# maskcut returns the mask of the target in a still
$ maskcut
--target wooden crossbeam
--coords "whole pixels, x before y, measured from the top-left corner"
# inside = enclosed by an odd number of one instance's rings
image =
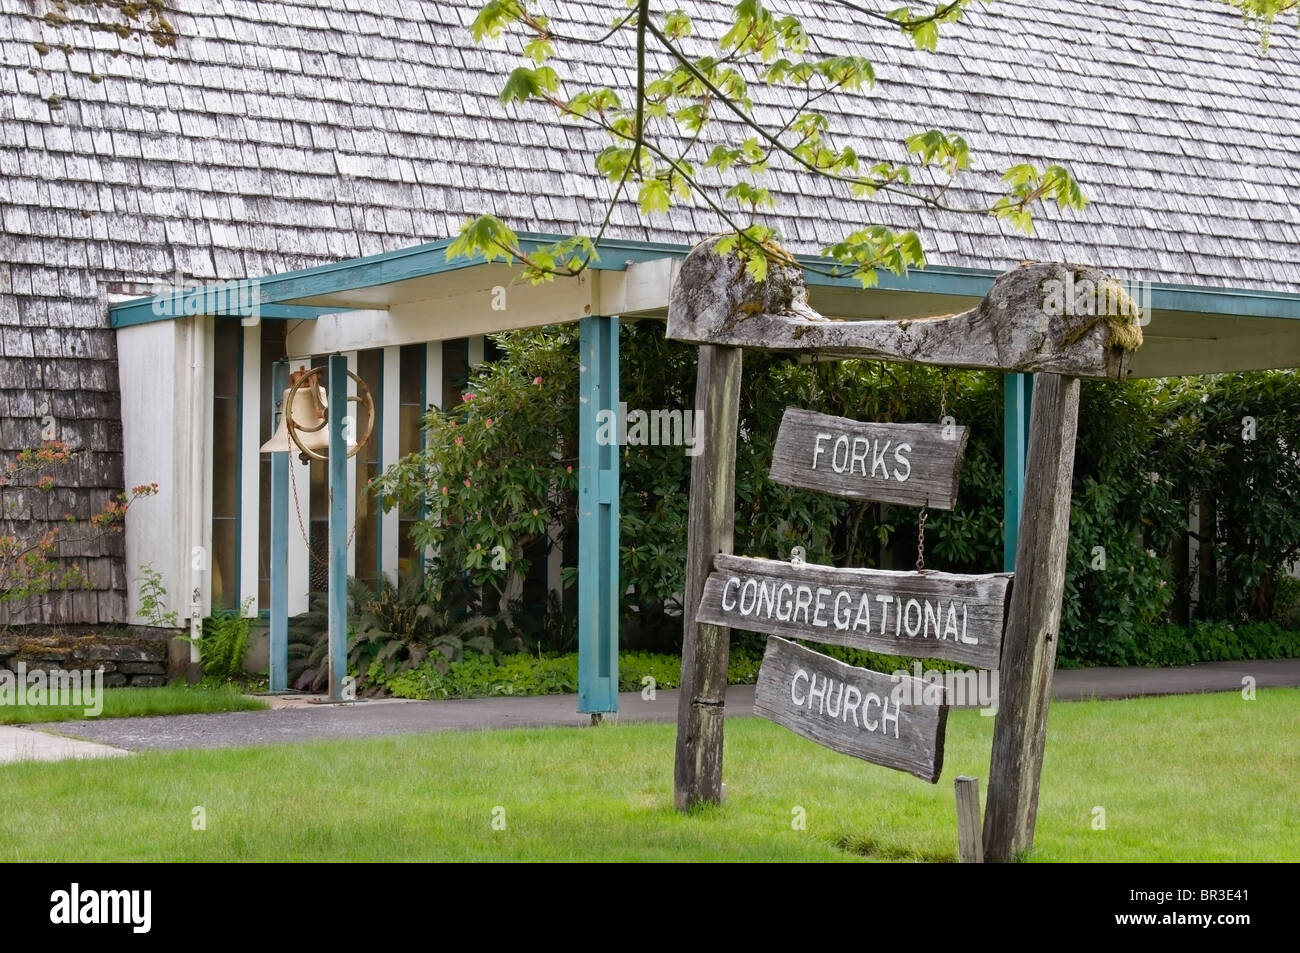
[[[1142,340],[1137,307],[1116,281],[1093,267],[1055,263],[1032,263],[1002,274],[976,309],[948,316],[913,320],[833,320],[810,308],[802,271],[795,265],[773,261],[763,282],[754,281],[736,255],[719,256],[708,241],[697,246],[683,262],[670,298],[667,337],[688,342],[770,350],[810,352],[830,358],[862,358],[1009,372],[1051,372],[1068,376],[1123,378],[1129,373],[1130,357]]]

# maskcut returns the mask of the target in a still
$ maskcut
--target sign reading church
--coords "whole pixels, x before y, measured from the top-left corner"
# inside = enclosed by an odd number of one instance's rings
[[[900,682],[918,680],[851,666],[788,640],[802,639],[889,654],[943,659],[978,668],[998,668],[1012,574],[965,575],[930,571],[891,571],[825,566],[722,554],[715,555],[696,615],[697,622],[770,634],[756,690],[755,712],[833,750],[908,772],[934,783],[941,772],[948,699]],[[954,506],[967,429],[953,425],[865,423],[789,407],[784,414],[774,451],[770,477],[777,482],[854,499],[945,509]]]

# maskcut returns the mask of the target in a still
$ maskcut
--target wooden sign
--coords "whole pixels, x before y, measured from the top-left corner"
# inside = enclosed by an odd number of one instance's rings
[[[940,686],[930,686],[930,696],[922,694],[926,683],[909,675],[896,677],[846,664],[776,636],[769,639],[757,683],[754,712],[810,740],[841,753],[907,772],[934,784],[941,774],[947,709]],[[937,694],[937,704],[926,704]]]
[[[1029,264],[999,277],[977,307],[960,314],[917,320],[835,320],[812,310],[800,263],[772,248],[764,278],[756,280],[738,254],[719,255],[712,238],[696,246],[682,264],[669,301],[668,338],[700,344],[696,391],[704,432],[718,436],[692,464],[685,599],[698,613],[686,612],[674,784],[674,801],[680,810],[722,800],[723,723],[730,626],[994,666],[1003,655],[983,837],[985,859],[1008,862],[1032,847],[1065,577],[1072,475],[1081,377],[1126,377],[1141,336],[1130,309],[1050,308],[1053,286],[1087,282],[1096,290],[1114,284],[1096,269],[1072,264]],[[743,348],[813,352],[817,358],[836,357],[1036,373],[1016,562],[1021,571],[1007,606],[1008,576],[965,577],[967,588],[916,589],[943,577],[937,573],[878,573],[728,559],[734,540],[735,445]],[[865,702],[870,676],[772,637],[760,679],[757,712],[848,754],[877,753],[888,736],[873,745],[881,720]],[[944,712],[935,706],[933,725],[900,709],[892,757],[932,781],[940,769]],[[867,479],[903,484],[912,478],[895,443],[893,464],[873,441],[869,458],[846,432],[837,474],[851,493],[868,458]],[[788,458],[793,480],[822,459],[814,432],[812,446],[792,440]],[[973,790],[963,791],[965,856],[973,851],[977,806]],[[832,719],[826,697],[834,689],[838,714]]]
[[[695,622],[858,648],[893,655],[943,659],[978,668],[998,669],[1011,574],[964,575],[930,571],[890,571],[833,567],[718,554],[706,583]]]
[[[958,425],[867,423],[796,408],[786,408],[779,430],[770,471],[771,480],[786,485],[825,492],[848,498],[948,510],[955,506],[960,465],[968,438],[968,428]]]

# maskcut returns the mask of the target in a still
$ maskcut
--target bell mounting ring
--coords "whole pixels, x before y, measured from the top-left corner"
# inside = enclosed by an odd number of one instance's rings
[[[364,432],[347,454],[348,458],[354,457],[368,441],[373,431],[374,419],[374,406],[368,387],[360,377],[351,371],[346,371],[347,375],[356,384],[358,393],[347,397],[347,403],[365,404],[367,424]],[[321,461],[327,461],[329,456],[304,445],[297,433],[315,433],[327,425],[328,419],[323,417],[315,427],[304,426],[296,422],[291,414],[285,416],[288,437],[298,448],[301,456]],[[326,368],[316,367],[303,374],[295,376],[290,388],[286,406],[291,408],[298,390],[304,387],[307,382],[319,377]],[[307,392],[314,394],[314,389]]]

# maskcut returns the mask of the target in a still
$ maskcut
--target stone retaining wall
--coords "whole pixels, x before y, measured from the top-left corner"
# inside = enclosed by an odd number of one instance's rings
[[[171,677],[183,674],[177,667],[179,653],[170,650],[173,640],[170,630],[156,630],[133,627],[124,634],[108,636],[96,634],[33,634],[18,632],[0,633],[0,669],[17,671],[21,662],[27,672],[55,669],[72,670],[103,670],[105,687],[157,687],[167,684]]]

